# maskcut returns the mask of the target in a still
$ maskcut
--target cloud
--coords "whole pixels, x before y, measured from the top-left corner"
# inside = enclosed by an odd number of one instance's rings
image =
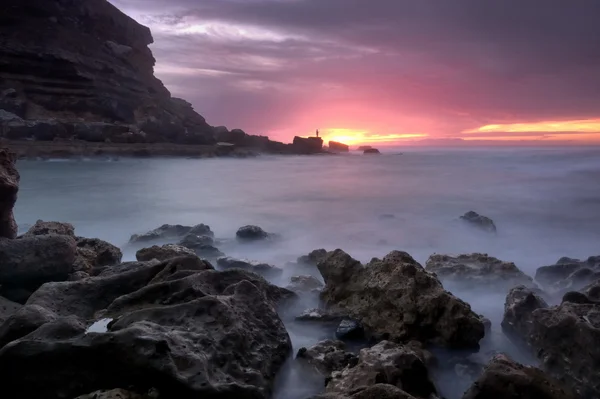
[[[156,72],[175,95],[188,98],[211,124],[243,128],[254,133],[265,133],[288,139],[295,134],[311,132],[318,127],[348,129],[386,136],[422,132],[435,137],[458,137],[482,126],[600,118],[600,108],[600,26],[597,22],[600,6],[597,0],[488,0],[418,0],[111,0],[114,4],[152,29],[155,39],[153,50],[158,61]]]

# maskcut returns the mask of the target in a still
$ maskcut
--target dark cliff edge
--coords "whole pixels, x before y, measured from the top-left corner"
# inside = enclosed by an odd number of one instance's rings
[[[4,0],[0,9],[0,134],[4,145],[9,146],[21,156],[35,156],[38,150],[58,156],[67,149],[74,154],[81,148],[101,148],[102,152],[117,148],[120,154],[137,153],[142,146],[149,155],[161,154],[166,146],[171,149],[181,147],[183,156],[196,151],[218,155],[227,155],[238,151],[239,147],[258,152],[277,153],[306,153],[306,147],[272,141],[266,137],[249,135],[239,129],[229,130],[224,127],[213,127],[184,100],[172,97],[161,81],[154,76],[155,60],[148,46],[153,40],[150,30],[126,15],[105,0]],[[235,150],[225,150],[216,143],[234,143]],[[321,152],[313,147],[310,152]]]

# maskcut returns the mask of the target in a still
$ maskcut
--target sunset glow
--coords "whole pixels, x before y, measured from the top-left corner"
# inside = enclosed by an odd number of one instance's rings
[[[322,137],[326,143],[329,141],[337,141],[351,146],[375,144],[393,144],[403,140],[406,140],[426,137],[429,135],[422,133],[392,134],[372,134],[366,131],[353,130],[349,129],[325,129]]]
[[[501,132],[571,132],[594,133],[600,133],[600,119],[589,119],[587,120],[557,121],[546,121],[530,123],[495,124],[486,125],[478,128],[464,131],[464,133],[478,133]]]

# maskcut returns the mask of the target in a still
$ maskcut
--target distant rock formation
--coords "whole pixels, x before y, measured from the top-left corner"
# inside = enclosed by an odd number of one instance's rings
[[[357,149],[358,151],[362,151],[369,150],[373,148],[372,146],[364,145],[363,146],[359,146]]]
[[[297,153],[305,154],[309,154],[322,152],[323,148],[323,142],[322,138],[318,137],[310,137],[306,138],[295,136],[292,145]]]
[[[363,153],[366,154],[381,154],[379,150],[374,148],[367,148],[369,149],[365,149]]]
[[[329,141],[328,145],[329,149],[329,151],[334,152],[349,152],[349,146],[340,142],[333,141]]]

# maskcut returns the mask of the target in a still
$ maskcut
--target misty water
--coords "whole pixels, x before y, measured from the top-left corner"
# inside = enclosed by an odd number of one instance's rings
[[[526,273],[533,275],[537,267],[555,262],[561,257],[585,258],[600,252],[600,150],[577,148],[511,148],[479,149],[409,149],[389,150],[381,156],[345,155],[338,156],[286,157],[266,156],[248,159],[138,159],[66,161],[18,161],[21,185],[16,211],[17,220],[22,230],[39,219],[72,222],[78,235],[102,238],[124,249],[124,260],[134,260],[135,249],[127,246],[130,234],[144,232],[166,223],[192,225],[202,223],[209,224],[218,238],[231,239],[241,225],[256,224],[283,237],[277,244],[250,246],[227,241],[219,248],[230,256],[248,258],[281,266],[316,248],[342,249],[364,262],[395,249],[406,251],[423,264],[432,253],[455,254],[481,252],[515,263]],[[448,288],[493,322],[492,333],[484,339],[479,356],[487,357],[496,350],[506,351],[523,363],[534,362],[526,354],[511,345],[499,328],[505,295],[458,291]],[[280,376],[275,396],[279,398],[301,399],[323,389],[323,380],[310,375],[290,361]],[[293,322],[293,317],[300,309],[288,309],[281,312],[295,349],[332,337],[331,329]],[[483,234],[456,222],[456,218],[471,209],[492,218],[498,227],[498,235]],[[435,376],[440,392],[450,398],[459,398],[465,387],[452,380],[451,373]],[[281,279],[273,282],[285,286],[291,276],[306,273],[287,266]],[[308,298],[302,306],[316,306],[316,298]]]

